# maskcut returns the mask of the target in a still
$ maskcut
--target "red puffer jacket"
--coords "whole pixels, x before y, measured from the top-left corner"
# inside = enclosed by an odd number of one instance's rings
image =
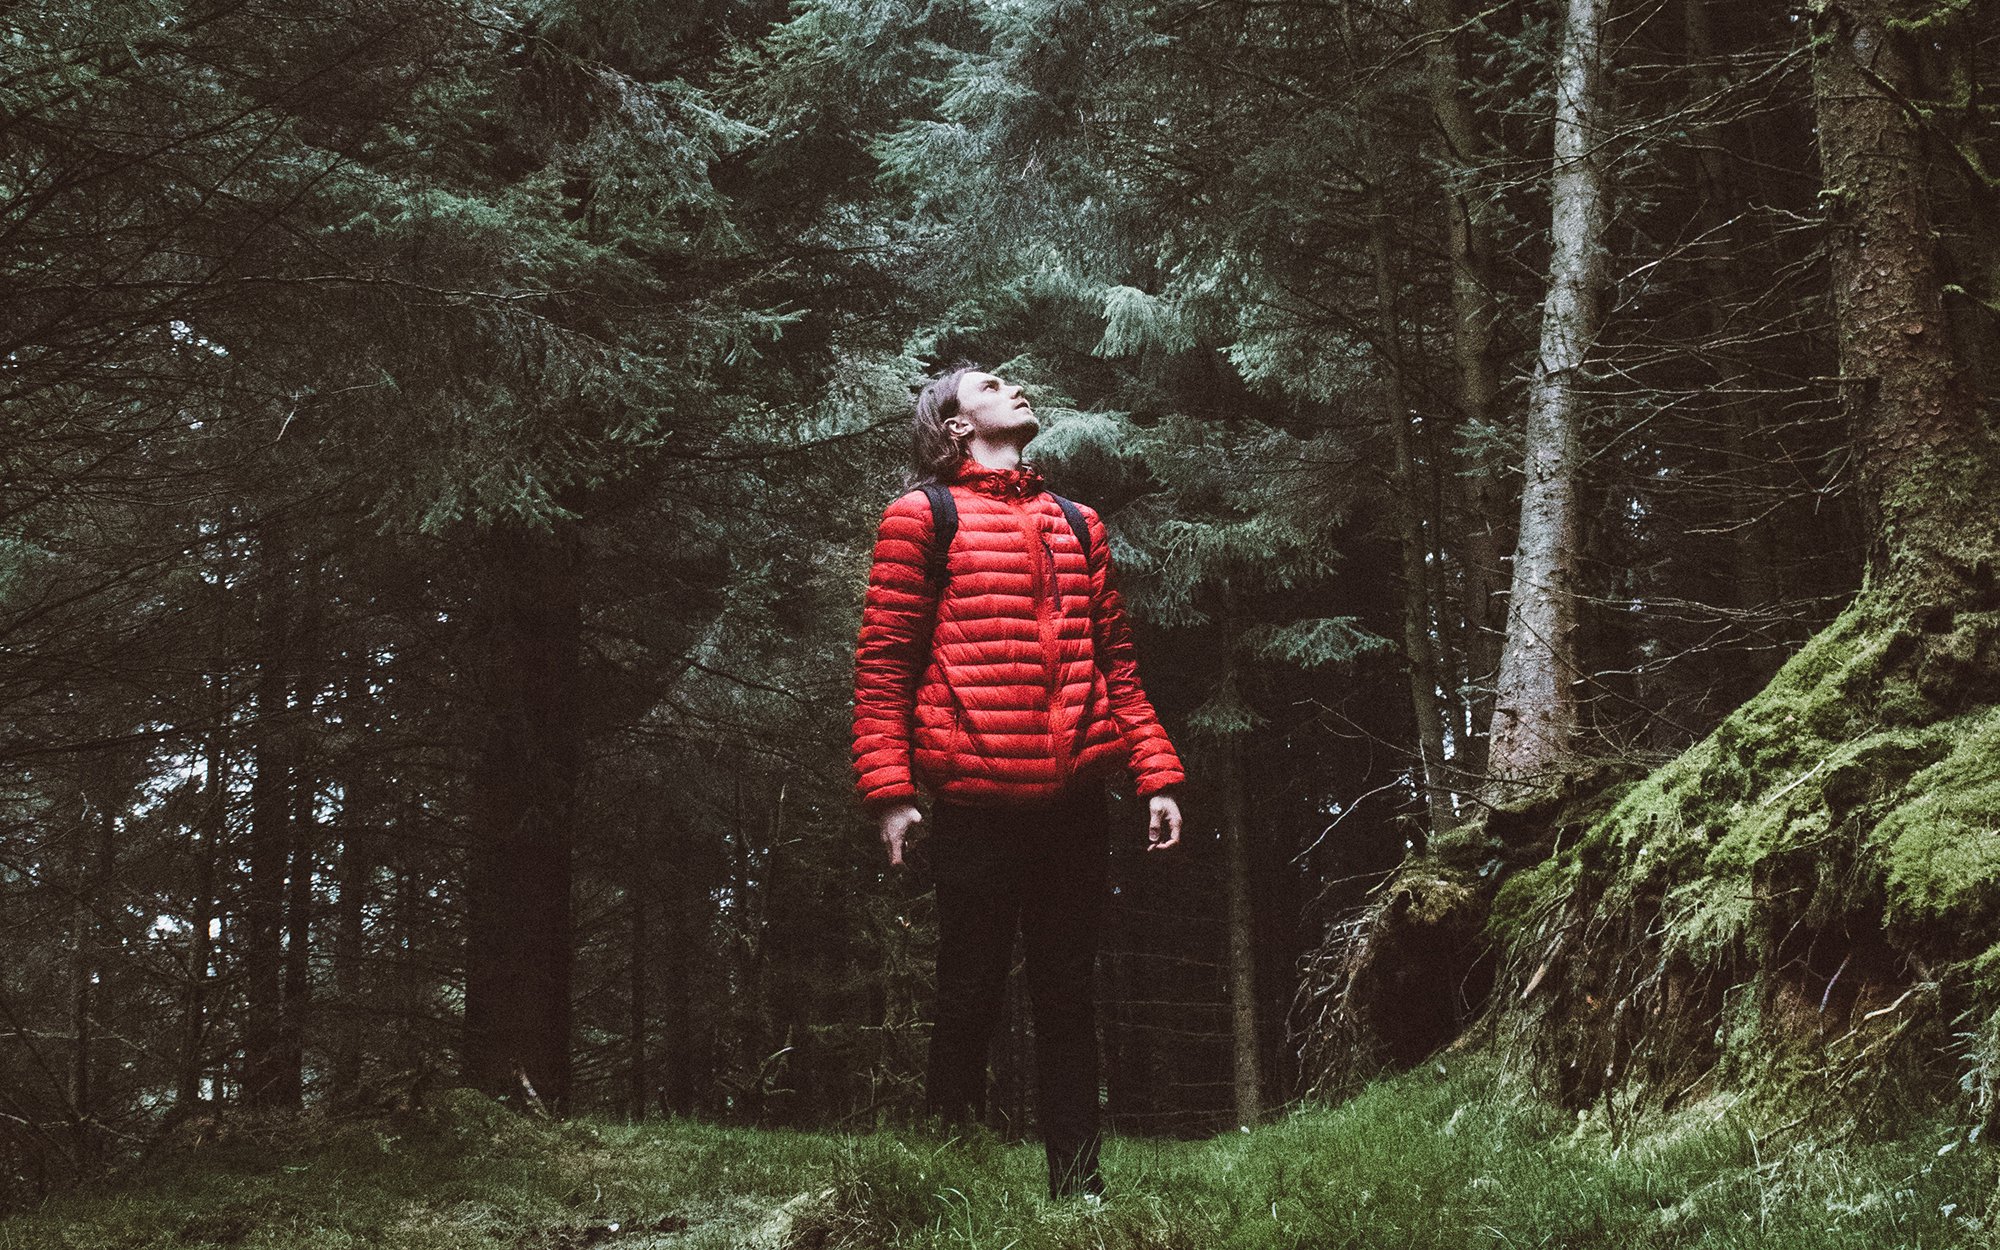
[[[1058,504],[1042,491],[1042,478],[1029,466],[994,471],[967,457],[950,479],[960,521],[948,555],[950,576],[940,603],[925,574],[933,530],[929,501],[914,490],[888,504],[878,531],[856,656],[853,750],[860,799],[872,813],[924,791],[950,801],[1008,805],[1053,798],[1074,779],[1104,776],[1128,765],[1142,798],[1185,779],[1181,763],[1140,684],[1132,635],[1111,570],[1105,529],[1095,510],[1080,505],[1093,545],[1102,551],[1095,574]]]

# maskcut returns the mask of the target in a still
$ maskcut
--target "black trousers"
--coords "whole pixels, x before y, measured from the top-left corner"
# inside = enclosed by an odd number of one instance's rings
[[[1095,963],[1108,880],[1108,800],[1102,783],[1088,783],[1057,800],[1029,807],[986,807],[937,802],[929,851],[935,883],[939,933],[936,1020],[930,1048],[927,1096],[932,1111],[949,1123],[979,1120],[984,1115],[990,1042],[998,1026],[1017,924],[1022,935],[1034,1026],[1037,1118],[1048,1157],[1051,1194],[1059,1197],[1082,1190],[1101,1193],[1099,1071],[1094,1007]]]

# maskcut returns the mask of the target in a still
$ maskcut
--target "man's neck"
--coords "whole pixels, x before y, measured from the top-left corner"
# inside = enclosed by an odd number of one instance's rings
[[[1023,444],[1018,440],[991,441],[981,436],[976,436],[967,442],[968,457],[989,469],[1004,470],[1018,467],[1022,458]]]

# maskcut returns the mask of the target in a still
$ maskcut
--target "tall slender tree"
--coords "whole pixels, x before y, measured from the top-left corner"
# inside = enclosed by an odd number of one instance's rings
[[[1461,433],[1494,429],[1501,425],[1499,359],[1500,284],[1495,265],[1497,251],[1491,146],[1473,103],[1465,47],[1466,29],[1475,19],[1467,0],[1417,0],[1415,10],[1425,48],[1423,86],[1438,136],[1451,302],[1449,333],[1455,372],[1455,416]],[[1462,552],[1462,626],[1443,632],[1457,641],[1468,685],[1487,682],[1485,697],[1468,692],[1463,717],[1455,723],[1464,767],[1473,774],[1485,769],[1486,728],[1492,719],[1490,689],[1498,664],[1506,624],[1501,542],[1504,498],[1494,474],[1467,470],[1449,476],[1461,530],[1455,537]]]
[[[1601,323],[1601,290],[1607,278],[1608,156],[1607,100],[1602,37],[1608,0],[1568,0],[1555,73],[1554,153],[1550,183],[1550,261],[1539,351],[1528,394],[1521,507],[1508,602],[1507,630],[1498,673],[1487,768],[1501,797],[1567,766],[1577,745],[1579,657],[1577,642],[1579,530],[1579,472],[1586,398],[1584,367]]]

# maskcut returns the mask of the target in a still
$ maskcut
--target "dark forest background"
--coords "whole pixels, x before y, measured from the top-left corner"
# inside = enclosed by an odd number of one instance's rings
[[[1996,13],[1987,2],[1740,4],[1719,0],[996,0],[547,0],[64,0],[0,14],[0,1155],[14,1200],[96,1173],[194,1113],[393,1104],[458,1081],[551,1109],[857,1129],[902,1119],[918,1106],[932,932],[923,872],[892,873],[851,792],[847,736],[854,638],[876,519],[902,481],[913,387],[961,355],[1026,386],[1046,424],[1029,455],[1058,491],[1101,508],[1140,628],[1141,674],[1190,767],[1183,850],[1142,856],[1143,805],[1122,798],[1100,1003],[1110,1122],[1124,1132],[1210,1134],[1349,1080],[1358,1062],[1336,1011],[1393,870],[1447,846],[1473,883],[1521,864],[1489,822],[1531,788],[1630,783],[1700,741],[1868,585],[1895,581],[1911,528],[1881,420],[1985,412],[1996,378]],[[1368,970],[1410,1009],[1372,1019],[1366,1066],[1413,1062],[1478,1013],[1492,963],[1459,955]],[[1031,1100],[1023,1005],[995,1053],[998,1122],[1022,1130]],[[1871,335],[1950,374],[1947,389],[1860,374]],[[1957,495],[1940,533],[1990,528],[1990,501]],[[1852,295],[1878,271],[1888,313]]]

